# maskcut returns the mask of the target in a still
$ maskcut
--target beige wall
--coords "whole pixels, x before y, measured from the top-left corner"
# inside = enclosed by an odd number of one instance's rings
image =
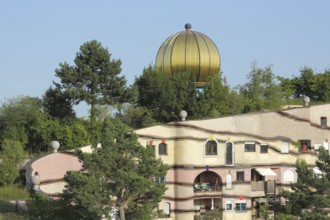
[[[326,104],[307,108],[301,108],[284,110],[282,112],[290,115],[287,116],[276,112],[252,113],[213,119],[193,121],[188,121],[156,126],[135,131],[139,135],[145,135],[149,137],[173,138],[176,137],[191,137],[207,139],[212,135],[216,136],[216,132],[233,132],[233,134],[229,135],[228,134],[220,135],[222,139],[226,139],[231,136],[236,139],[242,139],[242,133],[246,133],[246,137],[250,139],[255,139],[254,135],[260,136],[266,138],[275,138],[281,136],[289,138],[295,141],[302,139],[308,139],[312,140],[312,144],[317,143],[322,143],[327,137],[330,141],[330,135],[328,131],[317,126],[312,126],[309,121],[320,125],[320,117],[326,116],[330,121],[330,104]],[[297,120],[293,117],[290,117],[291,115],[300,118],[307,120],[308,121]],[[145,145],[145,142],[140,142],[144,145]]]
[[[165,196],[171,202],[173,209],[189,211],[192,207],[194,199],[199,198],[200,194],[193,192],[193,184],[196,177],[206,170],[206,165],[212,171],[218,174],[223,185],[221,194],[224,202],[229,197],[237,200],[242,195],[248,202],[247,208],[251,207],[251,197],[264,196],[264,192],[251,192],[251,169],[259,167],[270,167],[278,175],[265,179],[275,179],[276,183],[289,184],[283,180],[284,170],[292,170],[296,181],[295,165],[297,158],[304,158],[310,166],[315,166],[316,154],[306,153],[301,154],[293,143],[299,140],[310,140],[312,145],[323,143],[325,139],[330,139],[330,130],[320,128],[320,117],[327,117],[330,121],[330,104],[311,107],[291,109],[275,112],[252,113],[213,119],[179,122],[136,130],[140,143],[144,145],[151,139],[156,147],[156,156],[172,167],[168,172],[166,179],[168,183],[168,189]],[[234,166],[225,166],[225,141],[231,141],[234,145]],[[205,155],[205,143],[212,138],[218,142],[218,154],[210,156]],[[233,211],[224,211],[224,219],[251,219],[251,212],[237,213]],[[158,155],[158,145],[162,139],[166,140],[169,155]],[[256,152],[245,152],[244,146],[245,142],[256,142]],[[176,219],[192,219],[193,213],[176,212]],[[230,172],[232,176],[233,185],[232,189],[226,189],[226,175]],[[236,182],[236,171],[245,171],[244,182]],[[268,153],[260,153],[260,144],[269,144]],[[289,147],[289,153],[281,153],[282,143],[287,143]],[[209,199],[217,193],[214,191],[213,195],[201,195]]]

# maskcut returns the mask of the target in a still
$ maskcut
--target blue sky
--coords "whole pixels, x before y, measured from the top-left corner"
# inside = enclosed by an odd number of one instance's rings
[[[274,73],[279,76],[290,77],[294,75],[299,75],[299,69],[307,65],[319,73],[330,67],[330,1],[283,0],[271,1],[254,0],[246,1],[224,1],[220,0],[208,1],[193,0],[187,1],[168,0],[164,1],[126,1],[110,1],[106,0],[90,1],[85,0],[29,1],[13,1],[0,1],[0,102],[22,95],[41,97],[56,78],[54,71],[58,66],[60,62],[72,63],[79,46],[85,42],[95,39],[101,42],[103,46],[108,48],[113,58],[122,60],[122,72],[130,85],[142,72],[144,67],[154,63],[157,52],[161,44],[168,36],[179,31],[183,31],[185,23],[189,22],[192,26],[192,30],[200,31],[209,36],[217,46],[221,54],[222,70],[228,82],[232,87],[247,82],[246,77],[250,70],[251,63],[255,61],[261,68],[272,64]],[[86,105],[76,108],[80,116],[87,115]]]

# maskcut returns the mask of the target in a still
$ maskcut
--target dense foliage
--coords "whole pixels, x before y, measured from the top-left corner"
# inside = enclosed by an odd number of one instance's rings
[[[25,155],[24,154],[23,148],[20,142],[14,140],[6,139],[3,142],[2,148],[0,151],[0,186],[4,186],[8,185],[13,184],[15,180],[19,177],[19,169]]]

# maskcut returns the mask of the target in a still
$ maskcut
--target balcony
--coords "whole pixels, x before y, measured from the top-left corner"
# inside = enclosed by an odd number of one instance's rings
[[[254,197],[261,197],[266,195],[267,194],[274,194],[275,190],[275,180],[268,180],[266,181],[252,181],[251,184],[251,196]]]
[[[208,199],[194,200],[194,205],[195,209],[194,220],[215,219],[215,220],[220,219],[222,219],[221,200],[222,199],[219,198],[215,199]]]
[[[219,176],[215,173],[210,171],[205,171],[197,176],[195,180],[193,185],[193,189],[194,193],[209,192],[220,192],[221,190],[221,180]]]

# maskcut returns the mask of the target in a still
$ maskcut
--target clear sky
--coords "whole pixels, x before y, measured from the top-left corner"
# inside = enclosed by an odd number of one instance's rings
[[[122,59],[122,73],[126,78],[129,85],[133,83],[134,79],[142,73],[144,67],[154,63],[157,52],[163,41],[172,34],[184,30],[185,23],[190,23],[193,30],[204,33],[212,39],[220,51],[222,64],[221,69],[228,82],[232,87],[247,82],[246,77],[250,70],[251,63],[255,61],[261,67],[272,65],[274,74],[285,77],[298,76],[301,68],[307,65],[319,73],[330,67],[330,1],[322,0],[313,1],[301,0],[281,0],[273,1],[251,0],[232,1],[219,0],[209,1],[191,0],[181,1],[177,0],[155,1],[150,0],[130,1],[125,0],[119,1],[100,0],[96,1],[79,0],[31,1],[4,0],[0,2],[0,102],[19,96],[24,95],[41,98],[45,91],[52,85],[52,81],[57,79],[54,72],[60,62],[72,63],[76,53],[84,42],[96,39],[101,42],[103,46],[108,48],[114,59]],[[86,106],[77,108],[78,115],[83,116],[87,115]]]

